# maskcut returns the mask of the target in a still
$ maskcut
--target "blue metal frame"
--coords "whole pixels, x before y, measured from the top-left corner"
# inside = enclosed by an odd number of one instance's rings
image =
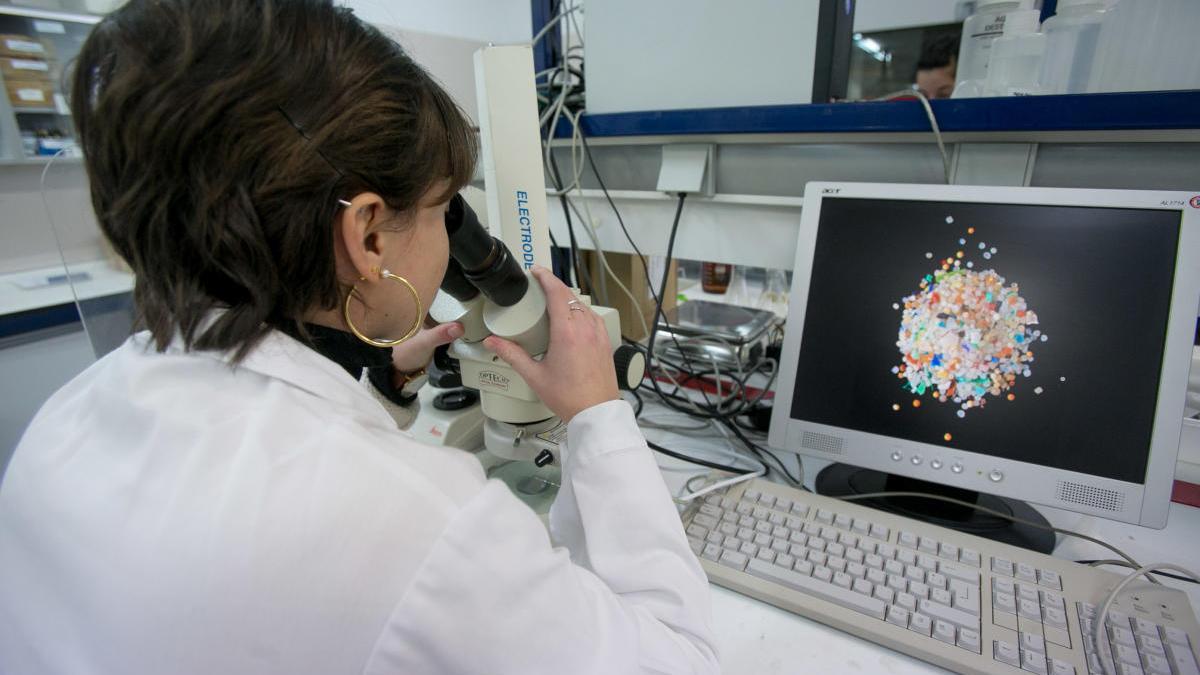
[[[533,52],[536,73],[548,68],[558,65],[561,58],[561,37],[558,31],[552,30],[534,47]],[[531,0],[532,6],[532,35],[536,35],[555,16],[554,9],[555,0]]]
[[[0,316],[0,338],[6,338],[64,325],[80,323],[80,317],[75,302],[70,302],[59,305],[31,310]]]
[[[1200,90],[1183,91],[935,100],[931,103],[942,132],[1200,129]],[[581,131],[590,137],[657,135],[774,133],[928,132],[931,127],[920,103],[916,99],[851,103],[763,106],[583,115]],[[555,132],[558,137],[570,137],[569,123],[563,121]]]

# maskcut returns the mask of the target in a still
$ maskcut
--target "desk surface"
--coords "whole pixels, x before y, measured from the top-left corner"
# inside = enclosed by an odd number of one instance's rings
[[[713,585],[713,612],[724,672],[765,674],[814,673],[888,673],[894,675],[947,672],[940,668],[725,589]],[[1144,563],[1166,561],[1194,566],[1200,554],[1200,509],[1172,503],[1166,529],[1154,530],[1042,506],[1036,507],[1053,525],[1087,534],[1112,543]],[[719,461],[725,440],[714,434],[682,434],[649,428],[644,430],[648,438],[672,448]],[[1112,558],[1111,553],[1091,543],[1071,537],[1060,537],[1053,556],[1069,560]],[[707,471],[683,462],[659,455],[658,460],[665,479],[673,494],[679,494],[686,480]],[[646,411],[655,422],[670,420],[687,426],[697,423],[682,415],[664,412],[665,408],[647,402]],[[1200,610],[1200,586],[1167,580],[1163,583],[1187,591],[1194,610]],[[805,482],[810,488],[817,472],[829,462],[804,458]],[[796,456],[783,456],[794,471]]]

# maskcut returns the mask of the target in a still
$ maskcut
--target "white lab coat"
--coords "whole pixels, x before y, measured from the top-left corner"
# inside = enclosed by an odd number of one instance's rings
[[[273,333],[235,369],[221,353],[186,353],[176,346],[159,355],[140,333],[62,388],[43,407],[19,444],[0,490],[0,673],[64,673],[162,674],[215,673],[515,673],[520,674],[717,673],[707,582],[689,547],[664,482],[625,402],[604,403],[579,414],[569,425],[562,488],[550,516],[550,531],[498,481],[487,481],[476,459],[458,450],[423,446],[402,433],[380,403],[341,367],[281,333]]]

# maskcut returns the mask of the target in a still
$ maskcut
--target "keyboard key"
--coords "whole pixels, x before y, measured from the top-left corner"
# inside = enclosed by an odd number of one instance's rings
[[[981,556],[979,552],[972,549],[965,548],[960,551],[959,562],[964,564],[973,566],[977,568],[981,566]]]
[[[734,523],[728,522],[724,522],[719,526],[719,531],[727,536],[731,537],[736,536],[738,531],[738,527]]]
[[[1049,669],[1050,675],[1076,675],[1075,667],[1069,663],[1052,657],[1049,661]]]
[[[1135,617],[1132,622],[1132,626],[1135,634],[1142,635],[1149,635],[1158,638],[1159,634],[1158,625],[1151,621],[1144,619]]]
[[[800,545],[805,545],[808,539],[808,535],[801,532],[792,531],[789,537],[789,540],[794,543]]]
[[[996,660],[1015,667],[1020,667],[1020,654],[1016,645],[1006,641],[994,640],[993,643],[994,648],[993,657]]]
[[[897,550],[895,558],[898,561],[906,565],[915,565],[916,561],[916,553],[911,550],[902,548]]]
[[[878,555],[873,553],[865,556],[864,565],[871,568],[882,570],[884,563],[884,559]]]
[[[921,568],[926,570],[928,572],[937,572],[937,559],[931,555],[927,554],[918,554],[916,565]]]
[[[714,544],[719,545],[724,541],[725,535],[718,531],[713,531],[706,537],[706,541]]]
[[[991,568],[994,573],[1010,577],[1014,575],[1014,567],[1012,562],[1006,559],[998,558],[992,558]]]
[[[693,523],[688,526],[686,530],[687,535],[701,539],[705,539],[708,533],[708,529],[697,524]]]
[[[789,553],[798,559],[805,559],[809,550],[802,545],[793,543],[789,547]]]
[[[794,529],[800,529],[803,525],[803,521],[799,518],[792,516],[786,516],[784,524],[789,528]]]
[[[836,542],[840,533],[835,527],[830,526],[828,527],[823,527],[820,536],[828,542],[826,543],[832,543]]]
[[[1037,582],[1037,577],[1036,568],[1026,563],[1016,563],[1015,575],[1018,580],[1036,584]]]
[[[885,543],[881,543],[877,545],[876,553],[886,560],[895,558],[897,550],[895,546]]]
[[[834,513],[826,509],[818,509],[816,516],[816,520],[821,523],[832,524],[834,517]]]
[[[778,510],[786,512],[790,510],[793,504],[792,500],[784,498],[777,498],[774,506]]]
[[[761,548],[758,552],[756,558],[764,560],[768,562],[775,562],[776,552],[768,548]]]
[[[1048,607],[1060,610],[1065,613],[1065,599],[1058,593],[1050,591],[1042,591],[1040,594],[1041,600],[1041,604],[1044,608]]]
[[[851,589],[853,582],[853,578],[843,572],[839,572],[835,571],[832,578],[833,584],[845,589]]]
[[[1051,588],[1055,590],[1061,590],[1061,580],[1059,574],[1055,572],[1047,570],[1038,570],[1038,584]]]
[[[719,506],[715,506],[709,503],[700,504],[699,513],[707,515],[719,519],[721,518],[724,512]]]
[[[779,513],[771,513],[768,517],[768,522],[774,525],[781,526],[786,523],[786,517]]]
[[[918,550],[924,553],[936,555],[939,549],[939,542],[934,539],[926,537],[921,537],[917,546]]]
[[[739,547],[739,551],[749,557],[753,557],[757,555],[759,547],[755,543],[745,542]]]
[[[814,564],[824,566],[827,560],[827,555],[821,551],[813,550],[808,550],[807,559]]]
[[[1016,594],[1016,589],[1015,585],[1011,580],[1003,578],[992,578],[992,586],[993,592],[1001,592],[1015,596]]]
[[[847,561],[845,572],[851,576],[860,579],[864,577],[867,569],[862,565],[858,563]]]
[[[954,645],[956,642],[956,629],[954,625],[939,620],[934,622],[933,633],[934,638],[948,644]]]
[[[770,523],[766,521],[761,520],[756,523],[754,528],[757,532],[769,534],[771,533],[773,528]]]
[[[850,516],[843,514],[837,514],[834,519],[834,523],[837,527],[845,529],[850,529],[852,523],[852,519]]]
[[[826,582],[830,582],[832,580],[833,572],[831,569],[822,565],[818,565],[814,569],[812,574],[813,578]]]
[[[909,580],[923,583],[925,578],[925,570],[912,565],[905,566],[904,575]]]
[[[870,532],[870,528],[871,524],[867,521],[860,519],[855,519],[852,525],[852,530],[857,533],[863,535],[868,535]]]
[[[715,562],[719,559],[720,555],[723,551],[721,547],[715,544],[709,543],[704,548],[701,557]]]
[[[894,560],[889,560],[884,563],[884,571],[891,575],[902,576],[904,573],[904,566],[901,562]]]
[[[951,560],[957,560],[961,549],[956,545],[942,542],[939,551],[939,556]]]
[[[769,513],[765,507],[761,506],[757,506],[753,508],[752,513],[753,517],[759,520],[763,520],[768,517]]]
[[[928,598],[930,591],[929,587],[925,583],[914,581],[910,581],[908,585],[908,592],[919,599]]]
[[[1022,651],[1036,651],[1045,654],[1046,648],[1043,636],[1032,633],[1026,632],[1019,633],[1020,639],[1020,647]]]
[[[695,555],[699,556],[703,550],[705,545],[704,541],[700,539],[692,537],[688,537],[689,546]]]
[[[754,509],[755,508],[753,504],[743,501],[738,504],[735,509],[736,512],[742,515],[748,516],[752,516]]]
[[[778,553],[776,559],[776,564],[783,567],[790,569],[795,565],[795,559],[792,555],[785,553]]]
[[[929,591],[929,599],[932,601],[942,605],[948,606],[952,606],[952,597],[949,591],[934,588]]]
[[[778,553],[786,553],[789,551],[790,545],[786,539],[776,538],[772,540],[770,545],[771,549]]]
[[[734,511],[730,510],[725,512],[720,520],[736,524],[740,516]]]
[[[947,621],[961,627],[976,629],[980,626],[979,618],[960,610],[945,606],[923,599],[918,602],[918,611],[935,619]]]
[[[865,579],[859,578],[854,581],[852,585],[852,590],[859,593],[869,596],[873,596],[874,585]]]
[[[844,557],[849,561],[860,564],[864,563],[865,556],[862,550],[857,548],[848,548]]]
[[[744,515],[739,517],[738,522],[739,527],[744,527],[753,529],[757,521],[753,517],[749,515]]]
[[[871,568],[867,568],[866,573],[866,579],[875,584],[886,584],[887,576],[882,570]]]
[[[823,539],[810,537],[807,546],[813,551],[820,552],[824,552],[827,546],[827,542]]]
[[[898,540],[899,544],[907,548],[913,549],[917,548],[919,539],[917,535],[913,533],[905,531],[901,531],[898,536]]]
[[[997,611],[1012,614],[1016,614],[1016,602],[1014,596],[1003,592],[996,592],[993,596],[993,606]]]
[[[791,508],[791,512],[801,518],[806,518],[810,510],[809,506],[801,503],[793,503]]]
[[[765,533],[760,532],[755,535],[753,542],[757,545],[764,547],[769,547],[772,540],[771,536]]]
[[[1145,654],[1142,658],[1142,664],[1143,668],[1148,675],[1171,675],[1171,671],[1169,661],[1164,657],[1153,654]]]
[[[895,592],[893,589],[880,585],[876,585],[873,594],[873,596],[889,604],[893,604],[895,597]]]
[[[1172,665],[1174,672],[1180,675],[1200,675],[1200,669],[1189,647],[1185,645],[1175,642],[1167,641],[1165,645],[1167,651],[1168,659]]]
[[[720,500],[720,504],[724,509],[728,510],[736,508],[737,502],[729,497],[722,497]]]
[[[793,589],[880,620],[884,619],[886,605],[882,601],[856,593],[851,590],[821,582],[816,575],[809,577],[756,559],[749,561],[746,572],[763,579],[781,584]]]
[[[909,593],[903,592],[898,592],[896,597],[895,604],[911,611],[916,611],[917,605],[917,599]]]
[[[887,578],[887,586],[901,593],[903,593],[907,591],[908,582],[904,578],[897,575],[889,574]]]
[[[937,572],[927,573],[926,583],[933,589],[948,590],[948,579],[943,575]]]
[[[1018,599],[1017,604],[1017,616],[1031,620],[1041,622],[1041,617],[1040,606],[1036,602],[1025,599]]]
[[[1109,637],[1115,644],[1128,647],[1136,650],[1136,643],[1132,631],[1128,628],[1124,626],[1111,626],[1109,629]]]
[[[870,536],[882,540],[887,540],[890,535],[890,528],[885,527],[877,524],[872,524],[870,530]]]
[[[977,630],[964,628],[960,627],[958,631],[957,646],[977,654],[980,654],[980,634]]]
[[[1040,675],[1047,675],[1047,663],[1045,654],[1037,652],[1023,652],[1021,654],[1021,668],[1026,671]]]
[[[796,572],[805,576],[811,575],[815,567],[808,561],[798,559],[794,564],[793,568]]]
[[[745,499],[757,501],[761,495],[760,491],[752,489],[747,489],[743,494],[743,498]]]
[[[781,525],[776,525],[772,530],[772,535],[778,538],[787,539],[791,534],[791,530]]]
[[[978,587],[980,583],[980,574],[977,569],[972,569],[964,565],[945,561],[940,561],[938,567],[938,572],[950,579],[955,579],[963,581],[973,586]],[[993,582],[998,581],[993,578]]]
[[[824,564],[837,572],[845,572],[846,566],[846,561],[842,558],[833,555],[829,555],[826,563]]]
[[[826,551],[830,556],[844,557],[845,549],[844,545],[837,543],[829,543],[826,547]]]
[[[1161,637],[1164,643],[1172,643],[1186,648],[1190,647],[1189,639],[1185,631],[1175,627],[1161,626]]]
[[[1141,659],[1135,647],[1119,644],[1114,647],[1114,657],[1119,661],[1132,665],[1136,665],[1140,668]]]
[[[759,499],[759,503],[768,508],[773,507],[776,501],[776,497],[772,495],[763,493]]]
[[[1025,599],[1039,604],[1040,596],[1036,588],[1029,585],[1016,584],[1018,600]]]
[[[919,613],[913,613],[910,618],[909,630],[913,631],[928,637],[931,635],[932,625],[932,618]]]
[[[1043,610],[1043,620],[1047,625],[1063,629],[1067,629],[1067,622],[1065,613],[1058,609],[1053,607],[1045,607]]]
[[[907,610],[897,606],[893,605],[888,607],[887,612],[887,622],[904,628],[908,628],[908,623],[911,613]]]
[[[724,550],[719,558],[718,563],[737,570],[743,570],[749,560],[749,556],[743,553],[728,550]]]

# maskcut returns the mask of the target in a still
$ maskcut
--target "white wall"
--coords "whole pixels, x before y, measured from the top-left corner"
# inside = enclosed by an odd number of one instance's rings
[[[357,16],[366,21],[377,25],[395,27],[402,30],[429,33],[484,42],[509,43],[528,41],[531,37],[531,0],[344,0],[339,3],[352,8]]]
[[[951,23],[965,19],[975,2],[968,0],[859,0],[855,10],[855,31],[867,32],[928,25]]]

